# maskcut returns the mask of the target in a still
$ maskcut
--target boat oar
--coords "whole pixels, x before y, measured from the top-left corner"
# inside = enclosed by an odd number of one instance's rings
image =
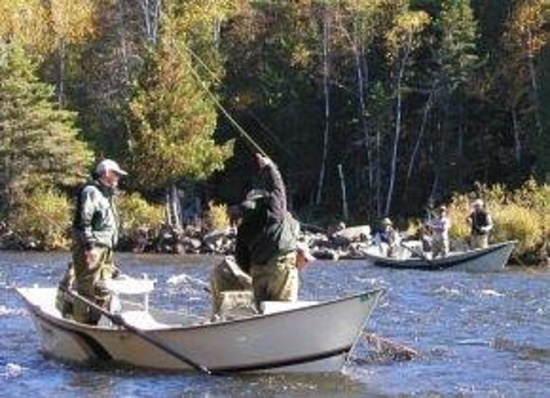
[[[205,366],[200,364],[181,353],[173,349],[169,346],[152,336],[145,331],[125,321],[121,315],[112,313],[74,291],[67,289],[61,288],[62,291],[77,300],[79,300],[92,309],[100,313],[117,325],[122,327],[170,355],[183,362],[189,365],[200,372],[210,375],[213,372]]]
[[[419,257],[425,261],[430,264],[432,264],[432,260],[426,256],[423,252],[416,250],[411,247],[407,246],[406,244],[401,241],[400,242],[400,246],[406,249],[412,253]]]

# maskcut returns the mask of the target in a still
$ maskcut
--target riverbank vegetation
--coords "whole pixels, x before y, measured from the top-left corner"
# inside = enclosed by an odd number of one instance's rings
[[[374,224],[384,216],[405,220],[421,219],[427,202],[449,204],[454,220],[453,233],[460,238],[466,233],[463,220],[469,197],[479,194],[487,201],[496,223],[494,239],[520,238],[519,254],[539,256],[546,248],[546,178],[550,170],[550,111],[544,106],[550,99],[549,2],[545,0],[353,0],[338,1],[148,0],[55,0],[0,0],[0,213],[5,239],[29,241],[23,245],[54,249],[64,247],[72,196],[98,159],[111,156],[131,172],[123,184],[122,210],[129,235],[166,223],[178,230],[201,219],[201,228],[230,222],[226,210],[241,200],[254,183],[252,153],[261,149],[278,163],[287,183],[291,208],[305,223],[325,225],[343,220],[349,225]],[[522,191],[537,194],[529,199]]]

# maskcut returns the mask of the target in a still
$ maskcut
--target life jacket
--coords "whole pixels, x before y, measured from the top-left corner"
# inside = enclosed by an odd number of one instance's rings
[[[95,180],[90,180],[81,186],[77,193],[72,226],[73,239],[85,245],[97,244],[102,246],[114,248],[118,240],[118,215],[113,202],[113,189],[106,186]],[[95,208],[88,225],[82,217],[83,212],[88,211],[83,207],[86,206],[84,199],[84,190],[89,190],[92,189],[98,191],[102,198],[98,198],[97,208]]]

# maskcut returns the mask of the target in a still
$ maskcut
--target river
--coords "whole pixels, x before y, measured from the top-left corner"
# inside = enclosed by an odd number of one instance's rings
[[[0,381],[3,397],[233,397],[550,397],[550,270],[511,268],[499,273],[478,274],[448,271],[434,272],[382,269],[357,261],[316,261],[301,273],[301,297],[310,301],[339,297],[373,287],[385,286],[387,290],[369,322],[369,331],[417,350],[420,356],[407,362],[373,354],[373,348],[363,341],[357,348],[353,359],[339,374],[301,375],[237,375],[218,377],[193,373],[167,374],[147,371],[96,367],[92,369],[63,363],[43,356],[31,321],[13,288],[37,284],[41,286],[55,285],[64,271],[69,256],[65,253],[34,253],[0,252]],[[210,271],[220,258],[206,256],[136,255],[122,253],[118,255],[119,268],[134,277],[144,273],[158,281],[150,303],[165,308],[184,308],[206,313],[210,307],[208,295],[197,285],[190,284],[173,289],[165,283],[170,276],[184,273],[200,280],[207,280]]]

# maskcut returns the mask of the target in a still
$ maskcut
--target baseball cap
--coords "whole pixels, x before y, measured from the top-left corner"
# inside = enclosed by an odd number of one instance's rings
[[[96,167],[96,173],[101,174],[103,174],[109,170],[114,172],[122,176],[124,176],[128,175],[128,173],[122,169],[120,167],[116,161],[109,159],[105,159],[98,163]]]

